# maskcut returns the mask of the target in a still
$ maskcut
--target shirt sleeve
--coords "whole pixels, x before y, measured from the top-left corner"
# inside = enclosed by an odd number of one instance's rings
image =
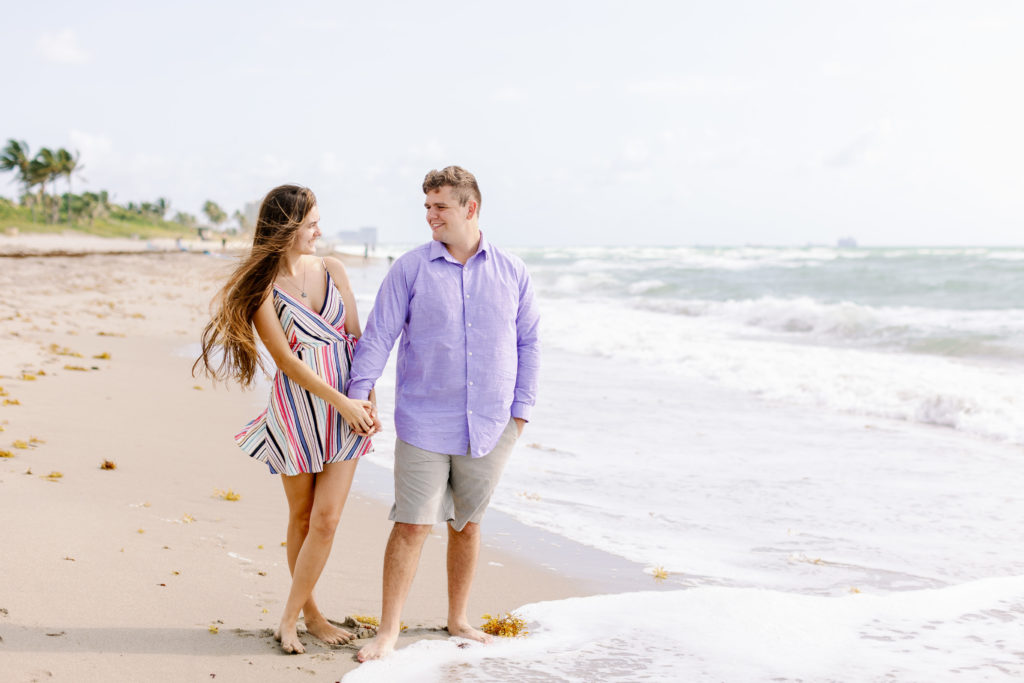
[[[383,371],[393,347],[406,322],[409,308],[409,289],[403,261],[399,259],[387,273],[378,292],[373,308],[369,314],[363,335],[356,344],[350,372],[350,381],[347,391],[348,398],[365,400]]]
[[[518,361],[516,381],[511,413],[512,417],[529,421],[530,411],[536,400],[540,361],[539,314],[534,298],[534,293],[531,280],[524,265],[520,280],[519,305],[516,320]]]

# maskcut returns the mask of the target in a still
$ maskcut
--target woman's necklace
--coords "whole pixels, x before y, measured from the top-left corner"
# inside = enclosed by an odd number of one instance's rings
[[[305,290],[306,276],[306,270],[303,266],[303,283],[300,289],[301,297],[304,298],[308,298]],[[291,276],[285,275],[285,277],[292,281],[294,284],[298,284]]]

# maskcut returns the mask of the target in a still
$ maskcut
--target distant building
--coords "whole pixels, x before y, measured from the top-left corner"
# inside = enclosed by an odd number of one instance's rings
[[[837,239],[837,247],[842,248],[856,248],[858,245],[856,239],[850,236],[845,237]]]
[[[342,231],[337,234],[337,238],[342,244],[351,245],[355,244],[365,246],[371,249],[375,249],[377,245],[378,235],[378,229],[375,227],[362,227],[357,230],[351,231]]]

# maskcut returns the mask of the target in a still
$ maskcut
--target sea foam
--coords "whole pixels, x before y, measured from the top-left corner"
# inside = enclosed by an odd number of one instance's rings
[[[1014,680],[1024,674],[1019,620],[1024,618],[1024,577],[986,579],[947,588],[883,594],[852,593],[842,597],[821,597],[752,588],[703,587],[687,590],[604,595],[530,604],[517,610],[532,630],[528,637],[484,646],[459,647],[459,640],[419,641],[381,662],[367,663],[344,677],[345,683],[368,681],[449,681],[461,683],[492,681],[670,681],[925,680]]]

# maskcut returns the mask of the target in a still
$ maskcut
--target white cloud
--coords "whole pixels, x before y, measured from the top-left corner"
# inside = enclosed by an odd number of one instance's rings
[[[72,29],[67,28],[51,33],[45,33],[36,41],[36,52],[47,61],[59,64],[80,64],[88,62],[91,56],[79,45],[77,36]]]
[[[654,97],[730,96],[745,94],[755,90],[754,84],[726,79],[709,79],[699,76],[688,75],[683,77],[650,79],[626,84],[625,89],[627,94]]]
[[[96,174],[101,178],[110,170],[117,169],[120,164],[112,142],[109,138],[102,135],[93,134],[74,129],[69,132],[71,154],[78,154],[81,161],[80,171],[81,177],[86,178]]]
[[[272,154],[265,154],[254,168],[250,169],[250,176],[255,178],[273,181],[286,182],[279,179],[285,178],[290,176],[293,166],[291,162]]]
[[[847,167],[876,161],[881,155],[884,143],[892,129],[891,121],[881,120],[860,134],[853,140],[835,152],[824,159],[824,165],[834,167]]]
[[[625,141],[622,147],[621,154],[622,158],[628,163],[632,165],[643,165],[650,159],[650,151],[646,140],[638,138],[633,138]]]
[[[513,103],[524,102],[528,100],[528,94],[526,90],[522,88],[514,86],[505,86],[492,92],[491,97],[491,101],[498,102]]]
[[[342,166],[334,152],[326,151],[321,156],[319,166],[321,172],[327,175],[338,175],[343,171]]]
[[[414,161],[426,163],[437,163],[446,157],[446,152],[445,148],[437,138],[431,138],[421,144],[417,144],[409,147],[407,153],[404,158],[410,161]]]

